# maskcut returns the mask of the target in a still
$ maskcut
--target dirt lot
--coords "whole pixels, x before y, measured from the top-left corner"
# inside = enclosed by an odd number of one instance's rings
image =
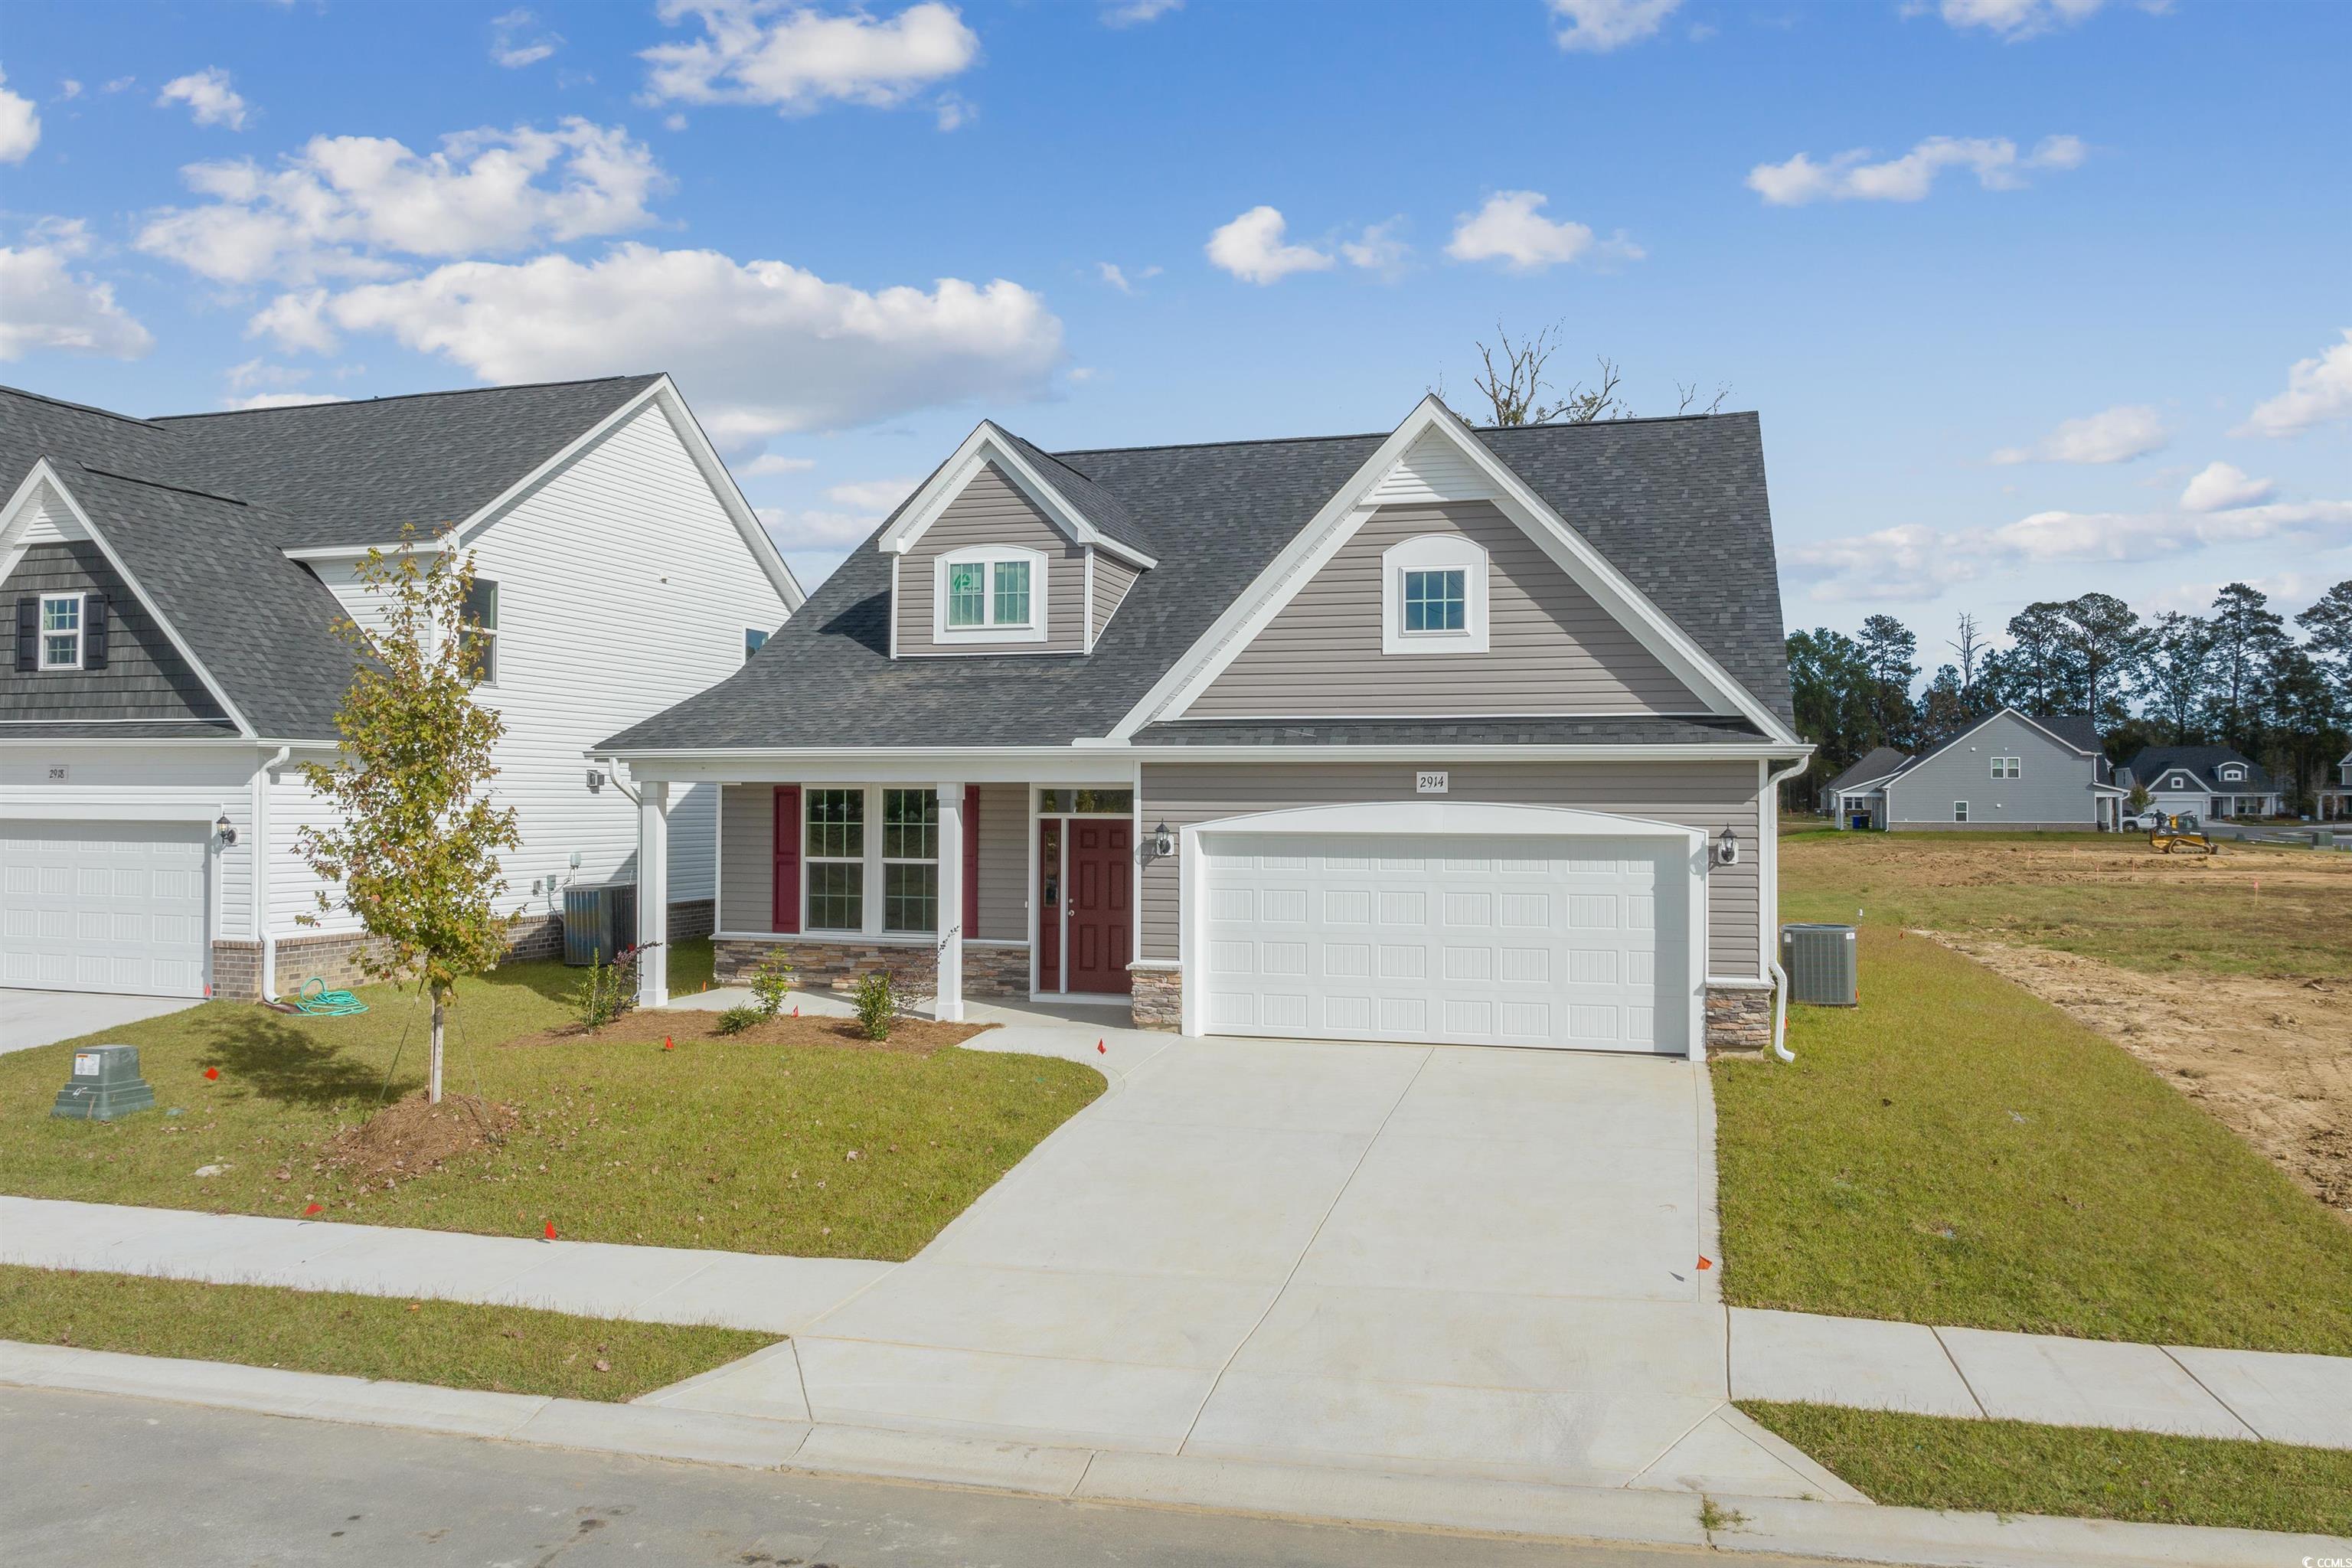
[[[2114,1039],[2344,1216],[2352,1221],[2352,855],[2255,849],[2230,844],[2215,859],[2155,856],[2137,837],[2005,837],[1804,834],[1788,839],[1783,857],[1784,919],[1864,919],[1934,933]]]

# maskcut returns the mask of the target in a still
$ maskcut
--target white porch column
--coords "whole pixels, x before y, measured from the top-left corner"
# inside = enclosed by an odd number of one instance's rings
[[[961,1022],[963,1017],[961,974],[963,888],[963,785],[961,782],[937,784],[938,917],[938,970],[935,992],[935,1019],[945,1022]]]
[[[650,781],[639,784],[639,838],[636,892],[638,1006],[659,1007],[667,1005],[669,785],[667,782]]]

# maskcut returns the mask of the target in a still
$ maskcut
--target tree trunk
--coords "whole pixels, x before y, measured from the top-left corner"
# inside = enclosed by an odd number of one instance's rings
[[[443,1097],[444,1008],[442,995],[436,988],[432,996],[432,1009],[428,1093],[428,1104],[438,1105]]]

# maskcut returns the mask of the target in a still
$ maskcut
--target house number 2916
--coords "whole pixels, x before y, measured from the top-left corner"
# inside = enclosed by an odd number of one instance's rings
[[[1416,793],[1423,795],[1445,795],[1449,793],[1450,784],[1449,773],[1443,771],[1423,771],[1416,773],[1415,780]]]

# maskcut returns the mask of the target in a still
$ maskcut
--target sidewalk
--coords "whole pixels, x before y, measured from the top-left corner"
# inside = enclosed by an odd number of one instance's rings
[[[583,1315],[802,1334],[904,1265],[532,1239],[0,1196],[0,1263],[539,1308]],[[1811,1403],[2352,1449],[2352,1358],[2115,1342],[1735,1308],[1727,1310],[1728,1398]],[[759,1382],[757,1356],[705,1376]],[[647,1397],[667,1403],[693,1388],[690,1383]]]
[[[89,1392],[568,1448],[748,1468],[882,1478],[1094,1501],[1239,1511],[1281,1517],[1564,1540],[1599,1541],[1968,1568],[2262,1568],[2352,1552],[2352,1543],[2320,1536],[2063,1519],[1946,1512],[1764,1497],[1559,1486],[1002,1442],[489,1393],[0,1342],[0,1385]]]

